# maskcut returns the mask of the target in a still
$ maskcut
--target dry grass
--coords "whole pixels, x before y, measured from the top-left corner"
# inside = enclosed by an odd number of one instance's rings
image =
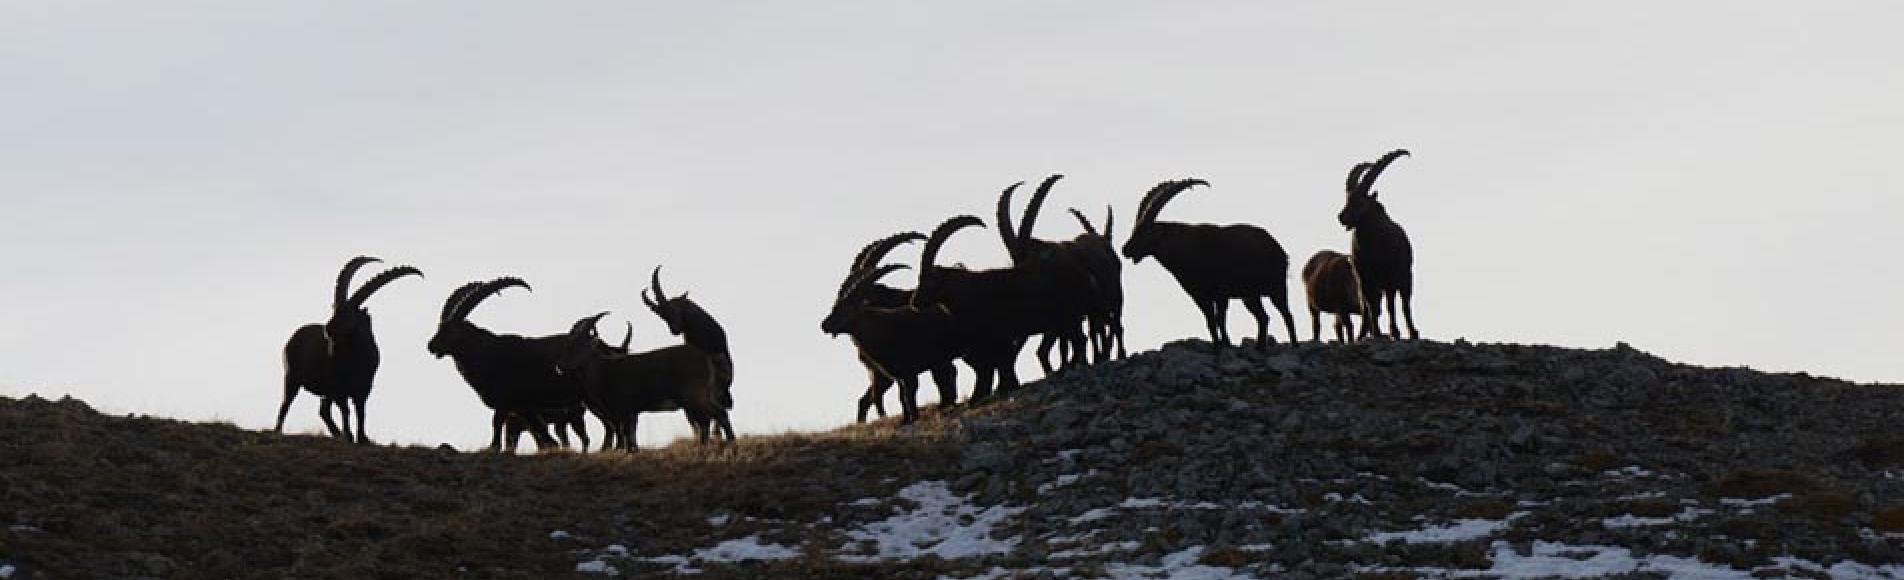
[[[890,422],[845,428],[829,433],[743,438],[732,447],[703,447],[684,442],[632,456],[557,454],[509,457],[421,448],[354,447],[326,438],[278,435],[166,420],[101,417],[78,402],[0,401],[0,515],[0,527],[29,526],[33,531],[0,533],[0,557],[20,567],[16,578],[51,577],[544,578],[574,574],[576,542],[550,539],[555,529],[603,544],[620,543],[643,551],[676,553],[703,546],[710,513],[736,513],[761,518],[813,521],[858,497],[881,495],[917,479],[946,477],[956,465],[955,422],[933,414],[915,428],[897,429]],[[826,569],[775,570],[819,577],[864,575],[868,569],[816,564]]]

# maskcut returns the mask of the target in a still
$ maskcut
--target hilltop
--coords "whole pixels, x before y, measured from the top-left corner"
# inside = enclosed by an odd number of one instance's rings
[[[1372,578],[1704,575],[1708,577],[1904,577],[1904,435],[1896,432],[1904,387],[1673,364],[1622,345],[1606,350],[1437,342],[1308,345],[1212,356],[1206,343],[1187,341],[1039,382],[988,405],[932,413],[912,427],[883,421],[820,433],[746,437],[728,449],[679,444],[633,456],[553,454],[507,457],[416,447],[357,448],[314,436],[285,436],[153,418],[102,416],[75,400],[0,400],[0,577],[542,578],[692,573],[707,577],[1367,577]]]

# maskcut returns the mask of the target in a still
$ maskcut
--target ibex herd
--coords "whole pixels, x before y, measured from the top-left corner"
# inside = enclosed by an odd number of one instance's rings
[[[820,329],[826,334],[850,336],[870,381],[858,402],[857,419],[864,423],[870,409],[885,417],[884,393],[898,385],[903,422],[917,420],[919,375],[931,374],[943,406],[957,403],[955,362],[963,361],[976,376],[971,403],[1019,386],[1015,362],[1031,338],[1039,335],[1038,359],[1046,375],[1124,356],[1122,259],[1138,264],[1152,257],[1176,280],[1200,312],[1217,351],[1233,345],[1225,324],[1228,302],[1239,299],[1256,321],[1258,347],[1274,345],[1265,297],[1280,316],[1292,342],[1300,339],[1288,306],[1289,254],[1267,230],[1248,224],[1215,225],[1159,221],[1160,212],[1174,197],[1208,182],[1189,178],[1159,183],[1142,196],[1119,252],[1109,207],[1099,229],[1079,209],[1069,209],[1084,231],[1070,240],[1046,240],[1032,236],[1041,209],[1061,175],[1052,175],[1037,185],[1014,228],[1010,210],[1023,181],[1005,188],[996,201],[996,228],[1012,265],[983,271],[940,264],[941,250],[956,231],[986,225],[975,215],[954,215],[926,234],[907,230],[872,241],[855,256]],[[528,431],[540,448],[567,447],[569,430],[588,448],[583,416],[591,414],[604,426],[601,449],[636,450],[635,429],[640,413],[682,411],[700,442],[736,439],[727,413],[733,408],[733,363],[725,331],[706,310],[686,296],[664,293],[656,266],[641,300],[683,342],[644,352],[631,352],[632,323],[618,348],[603,341],[597,327],[607,311],[580,318],[563,334],[533,337],[496,333],[466,320],[474,307],[509,288],[532,289],[515,276],[471,282],[449,294],[427,348],[436,358],[449,357],[460,375],[492,413],[490,450],[514,451],[519,434]],[[1351,168],[1338,221],[1352,233],[1351,254],[1321,249],[1301,269],[1312,322],[1312,340],[1321,341],[1321,316],[1333,313],[1336,340],[1402,336],[1396,319],[1406,317],[1409,339],[1419,338],[1412,315],[1412,249],[1406,234],[1376,198],[1375,181],[1390,164],[1409,153],[1399,149]],[[387,270],[349,293],[351,276],[377,258],[359,257],[348,261],[337,279],[330,321],[299,327],[285,347],[285,382],[277,430],[300,388],[320,397],[320,415],[333,437],[366,444],[364,407],[380,359],[364,301],[384,285],[421,271],[407,265]],[[914,266],[882,263],[894,249],[922,241],[915,289],[900,289],[881,283],[888,275]],[[1379,329],[1383,298],[1391,314],[1387,335]],[[342,429],[330,418],[333,402],[343,409]],[[350,408],[357,412],[357,432],[350,433]],[[1351,317],[1363,317],[1359,335]]]

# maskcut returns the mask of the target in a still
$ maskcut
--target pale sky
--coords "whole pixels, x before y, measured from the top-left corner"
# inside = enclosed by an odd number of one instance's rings
[[[1417,246],[1417,320],[1425,337],[1605,348],[1619,340],[1678,361],[1904,383],[1899,292],[1900,144],[1904,5],[1895,2],[1289,3],[988,2],[538,3],[461,1],[392,3],[167,2],[17,2],[0,4],[0,298],[0,396],[72,394],[103,410],[270,427],[280,395],[280,348],[295,326],[327,317],[332,278],[347,257],[369,253],[428,274],[391,285],[370,302],[385,360],[369,405],[370,435],[378,441],[473,446],[487,439],[487,412],[451,366],[423,350],[445,296],[461,283],[510,273],[536,286],[488,300],[472,319],[499,333],[554,334],[593,311],[615,310],[605,329],[633,317],[640,350],[678,342],[636,297],[650,268],[662,263],[670,291],[688,290],[729,329],[737,364],[735,427],[746,434],[821,429],[849,422],[865,378],[848,342],[817,330],[850,257],[866,241],[904,229],[928,229],[957,212],[986,217],[1004,185],[1064,172],[1036,233],[1065,239],[1080,231],[1062,208],[1116,206],[1120,244],[1141,193],[1160,180],[1200,176],[1214,185],[1183,194],[1163,219],[1262,225],[1300,262],[1319,248],[1348,249],[1348,236],[1335,221],[1347,169],[1397,146],[1414,151],[1382,176],[1382,198]],[[1128,340],[1134,351],[1205,333],[1193,306],[1154,260],[1126,268]],[[993,230],[962,232],[946,259],[990,267],[1007,262]],[[645,444],[688,432],[670,415],[642,422]],[[287,428],[317,431],[316,398],[303,394]],[[1229,320],[1238,337],[1252,332],[1240,307]]]

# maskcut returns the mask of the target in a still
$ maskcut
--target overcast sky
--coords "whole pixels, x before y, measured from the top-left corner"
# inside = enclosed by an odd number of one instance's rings
[[[728,327],[737,364],[735,427],[749,433],[820,429],[848,422],[865,378],[847,342],[817,330],[851,255],[869,239],[989,209],[1004,185],[1064,172],[1037,235],[1070,238],[1079,228],[1061,209],[1117,207],[1120,244],[1139,196],[1158,180],[1200,176],[1214,185],[1178,197],[1164,219],[1263,225],[1300,261],[1320,248],[1348,249],[1348,236],[1335,221],[1347,169],[1397,146],[1415,151],[1383,175],[1382,198],[1417,247],[1417,320],[1425,337],[1605,348],[1619,340],[1678,361],[1903,382],[1899,199],[1901,4],[1894,2],[1289,3],[991,2],[532,3],[520,2],[283,3],[250,1],[141,3],[71,1],[0,3],[0,396],[73,394],[104,410],[270,427],[280,395],[281,347],[295,326],[327,317],[331,282],[343,260],[361,253],[421,267],[428,279],[394,283],[370,301],[385,359],[368,411],[374,440],[470,446],[487,440],[487,412],[451,366],[423,350],[445,296],[460,283],[512,273],[536,286],[487,301],[472,319],[498,332],[550,334],[599,309],[636,324],[638,349],[676,343],[636,297],[650,267],[663,263],[669,291],[688,291]],[[1132,350],[1205,333],[1194,308],[1155,261],[1125,268]],[[955,237],[946,259],[984,267],[1007,261],[992,230]],[[645,443],[686,433],[685,422],[671,416],[642,422]],[[291,412],[291,430],[321,428],[308,393]],[[1233,309],[1231,327],[1247,335],[1247,313]]]

